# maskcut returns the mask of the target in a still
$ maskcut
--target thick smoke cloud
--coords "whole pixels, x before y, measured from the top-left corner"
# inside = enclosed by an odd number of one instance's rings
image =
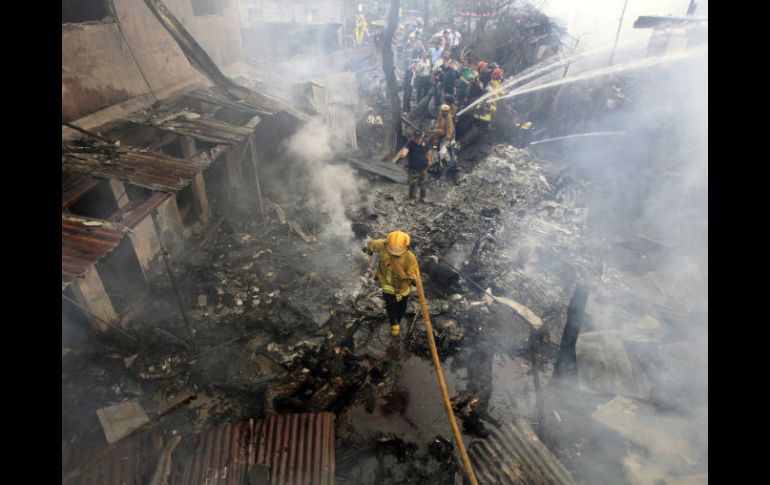
[[[670,52],[654,65],[593,77],[594,71],[608,68],[609,50],[604,49],[571,64],[567,78],[581,80],[550,88],[549,94],[560,88],[558,108],[550,112],[553,98],[543,91],[505,100],[519,110],[544,113],[535,140],[581,133],[611,132],[623,135],[572,138],[529,148],[537,154],[557,153],[579,180],[586,181],[580,203],[589,209],[584,235],[590,252],[603,264],[580,272],[590,287],[589,319],[582,332],[601,332],[615,336],[649,380],[652,389],[648,397],[629,396],[620,391],[609,393],[588,393],[582,386],[566,387],[549,395],[546,404],[566,416],[583,402],[578,412],[581,431],[595,446],[582,450],[582,458],[570,465],[580,483],[666,483],[674,477],[699,477],[691,483],[707,483],[708,465],[708,50],[706,45],[691,44],[685,52]],[[630,27],[639,15],[685,15],[689,1],[629,3],[614,65],[645,60],[651,30]],[[575,36],[583,34],[578,52],[612,44],[623,1],[611,2],[567,2],[583,18],[593,20],[582,31],[569,30]],[[552,426],[555,448],[567,449],[575,443],[563,424]],[[535,250],[553,243],[520,235],[515,247]],[[528,275],[543,271],[542,261],[528,258],[518,270]],[[527,88],[562,79],[562,68],[528,83]],[[566,2],[548,1],[545,12],[554,15],[553,7]],[[599,308],[613,308],[613,313],[601,315]],[[568,262],[571,255],[564,252],[557,255]],[[611,367],[604,370],[609,373],[619,370]]]
[[[287,153],[301,162],[307,173],[307,195],[310,199],[310,206],[315,208],[328,219],[322,227],[322,237],[327,238],[335,237],[348,242],[354,238],[350,220],[346,214],[346,208],[356,205],[360,200],[360,183],[353,169],[348,165],[332,164],[334,153],[332,134],[329,127],[317,120],[307,123],[287,141]],[[296,187],[302,192],[302,187]]]
[[[582,0],[578,2],[571,0],[542,0],[542,7],[545,14],[553,17],[561,24],[568,29],[569,33],[575,37],[579,37],[582,45],[594,47],[613,42],[618,28],[618,24],[624,4],[624,0]],[[634,29],[633,24],[638,17],[644,15],[670,15],[681,16],[686,14],[689,4],[689,0],[651,0],[639,1],[629,0],[627,4],[620,36],[620,40],[638,39],[644,39],[649,36],[649,31]],[[699,15],[707,15],[707,1],[698,1],[699,6],[695,12]]]

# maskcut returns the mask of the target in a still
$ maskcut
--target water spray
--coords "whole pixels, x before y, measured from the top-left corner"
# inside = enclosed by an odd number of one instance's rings
[[[619,72],[650,67],[661,64],[685,59],[708,53],[708,48],[699,49],[665,57],[657,57],[647,58],[617,65],[589,71],[576,75],[529,88],[515,90],[496,99],[496,101],[499,101],[557,86],[585,80],[609,75]]]
[[[625,132],[608,131],[606,132],[595,132],[576,134],[568,135],[546,139],[535,141],[530,143],[529,146],[541,144],[568,139],[584,137],[611,136],[620,136],[625,134]]]

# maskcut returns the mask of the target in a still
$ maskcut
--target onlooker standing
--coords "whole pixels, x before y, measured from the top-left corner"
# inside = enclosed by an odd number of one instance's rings
[[[446,64],[446,68],[443,77],[442,84],[443,82],[442,88],[443,98],[446,98],[446,96],[454,96],[455,92],[455,84],[458,76],[457,65],[456,61],[450,60]]]
[[[416,78],[417,102],[421,101],[429,92],[431,81],[431,70],[430,53],[424,53],[421,59],[416,63],[415,70]]]
[[[444,75],[449,69],[449,52],[445,50],[444,57],[438,62],[437,62],[433,69],[434,93],[434,109],[437,110],[442,102],[443,89],[444,85]]]
[[[468,92],[470,85],[471,78],[473,73],[474,72],[470,62],[466,59],[464,63],[464,67],[461,72],[456,83],[456,92],[457,100],[459,105],[464,105]]]
[[[444,50],[441,46],[439,41],[436,41],[430,49],[431,58],[431,62],[433,66],[441,59]]]
[[[459,60],[460,50],[460,46],[462,38],[461,34],[456,29],[452,29],[451,38],[451,42],[450,46],[451,46],[452,57],[457,60]]]
[[[425,54],[425,50],[421,41],[416,41],[414,48],[411,53],[410,60],[413,61],[419,61],[423,56]]]
[[[404,75],[403,86],[403,111],[408,113],[411,109],[412,85],[415,73],[415,62],[411,62],[407,68]]]

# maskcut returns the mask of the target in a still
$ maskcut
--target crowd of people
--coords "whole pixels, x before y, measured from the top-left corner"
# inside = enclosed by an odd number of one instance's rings
[[[415,129],[406,145],[399,153],[397,159],[407,159],[408,189],[408,204],[429,203],[427,191],[428,171],[432,165],[443,162],[456,144],[457,132],[490,130],[497,107],[496,101],[502,94],[503,70],[497,63],[471,59],[464,47],[463,35],[454,28],[448,28],[426,39],[422,19],[416,18],[413,23],[399,25],[392,41],[397,60],[404,69],[402,108],[405,116],[411,112],[412,102],[427,103],[427,114],[435,120],[428,130]],[[409,249],[409,234],[395,230],[385,239],[372,240],[363,250],[369,254],[379,253],[380,266],[378,272],[393,337],[398,337],[401,323],[414,275],[418,270],[416,260]],[[458,125],[457,112],[488,93],[488,97],[473,108],[471,116],[465,116]],[[356,44],[366,43],[366,25],[362,15],[356,23]]]
[[[504,80],[504,69],[495,62],[474,58],[470,54],[462,34],[455,28],[449,27],[430,36],[426,36],[422,19],[418,17],[405,24],[399,24],[392,41],[397,62],[403,69],[403,84],[402,110],[408,116],[414,104],[421,107],[420,112],[435,120],[430,128],[413,134],[408,146],[401,153],[401,157],[409,159],[410,202],[415,203],[418,186],[420,190],[420,201],[427,202],[425,185],[427,178],[426,171],[435,163],[445,164],[459,148],[458,140],[463,144],[469,144],[481,133],[491,130],[497,110],[497,99],[503,95],[501,87]],[[358,14],[355,21],[355,39],[357,46],[366,43],[370,33],[363,15]],[[467,115],[458,120],[457,113],[470,104],[475,104]],[[487,95],[483,101],[476,103],[483,95]]]
[[[457,111],[472,103],[486,93],[491,93],[487,103],[478,103],[472,116],[476,124],[487,129],[492,123],[496,109],[495,100],[501,95],[500,88],[504,75],[503,69],[496,63],[483,60],[474,61],[462,51],[463,43],[462,35],[455,28],[449,28],[425,41],[420,36],[411,34],[419,31],[415,29],[408,35],[403,49],[405,69],[403,80],[403,112],[410,112],[413,100],[419,103],[432,90],[432,98],[429,103],[429,111],[431,116],[440,118],[443,106],[447,104],[454,118]],[[417,27],[421,26],[418,18]]]
[[[501,96],[504,71],[497,63],[484,60],[472,60],[464,49],[462,34],[453,28],[448,28],[424,41],[416,32],[421,32],[416,28],[407,35],[401,52],[405,67],[403,79],[403,111],[407,114],[412,110],[412,102],[427,103],[427,113],[436,120],[427,134],[416,133],[402,156],[408,155],[415,171],[422,171],[437,161],[446,160],[460,136],[471,131],[490,130],[497,108],[496,100]],[[422,156],[423,150],[416,148],[420,144],[438,148],[438,160],[423,160],[413,162],[415,152]],[[467,117],[458,121],[457,112],[488,93],[488,97],[482,102],[477,103]],[[425,200],[423,188],[425,177],[410,174],[410,182],[420,186],[421,200]],[[417,187],[410,183],[410,201],[413,201]],[[419,19],[415,27],[421,27]]]

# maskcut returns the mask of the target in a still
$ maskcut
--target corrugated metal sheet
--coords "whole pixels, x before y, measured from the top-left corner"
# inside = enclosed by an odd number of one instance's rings
[[[233,102],[222,95],[212,91],[210,88],[202,88],[185,94],[186,97],[200,101],[225,107],[256,115],[271,115],[275,112],[264,108],[250,105]]]
[[[482,484],[504,484],[519,485],[523,484],[542,485],[572,485],[574,482],[568,472],[538,438],[529,425],[521,419],[515,418],[513,423],[504,425],[500,428],[491,430],[490,435],[486,439],[472,442],[468,448],[469,453],[477,479]]]
[[[187,186],[199,171],[204,169],[208,163],[204,160],[186,160],[151,152],[145,152],[114,147],[92,146],[90,147],[80,147],[77,151],[63,154],[62,163],[62,171],[70,175],[83,174],[89,174],[93,176],[124,181],[139,186],[158,191],[176,192]]]
[[[311,91],[313,106],[325,120],[332,130],[346,141],[353,149],[357,149],[355,111],[358,101],[356,75],[351,72],[344,72],[329,76],[319,81]]]
[[[323,412],[316,413],[276,415],[268,418],[217,427],[198,434],[185,437],[174,449],[171,459],[171,474],[167,482],[172,485],[207,485],[220,484],[243,485],[251,483],[247,477],[251,474],[266,472],[271,485],[333,485],[335,470],[334,444],[335,440],[334,414]],[[117,444],[115,449],[109,453],[70,483],[74,485],[98,484],[103,485],[134,483],[148,483],[158,463],[165,439],[159,431],[138,436]],[[77,463],[63,444],[62,457],[63,469],[73,468]]]
[[[66,187],[62,186],[62,209],[65,209],[69,207],[87,194],[99,184],[102,181],[86,175],[79,175],[71,178],[73,179]]]
[[[179,485],[216,484],[245,484],[249,468],[256,464],[269,470],[271,485],[309,484],[330,485],[334,483],[334,415],[330,413],[296,414],[278,415],[257,421],[251,421],[217,428],[184,440],[177,451],[187,448],[196,450],[184,459],[174,458],[174,472],[170,483]]]
[[[358,103],[356,76],[353,72],[342,72],[326,77],[319,83],[327,89],[327,102],[330,104],[343,104],[354,108]]]
[[[180,134],[190,136],[199,140],[209,142],[232,145],[240,142],[252,133],[252,129],[232,124],[211,118],[204,117],[194,118],[189,118],[182,115],[165,121],[157,125],[160,128]]]
[[[66,288],[76,277],[83,275],[89,266],[95,263],[118,245],[127,231],[124,226],[96,219],[62,214],[62,289]],[[84,222],[100,223],[102,225],[85,225]]]

